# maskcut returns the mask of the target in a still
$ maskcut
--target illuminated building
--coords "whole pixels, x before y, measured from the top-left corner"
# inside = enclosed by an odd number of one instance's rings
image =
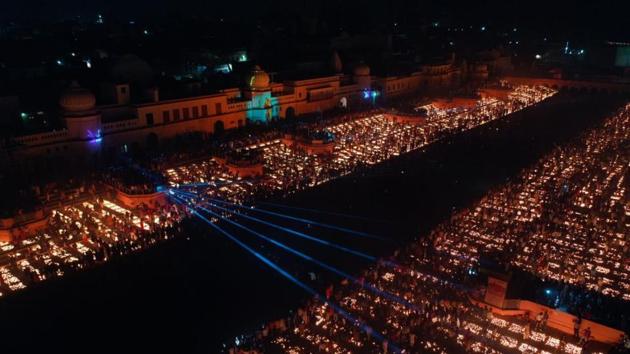
[[[97,105],[95,97],[91,92],[75,83],[60,96],[60,106],[65,128],[60,130],[14,137],[0,151],[0,158],[12,158],[16,160],[26,160],[30,157],[43,157],[56,154],[73,155],[92,155],[123,150],[136,146],[155,146],[160,140],[191,132],[211,134],[252,124],[263,124],[271,120],[290,119],[302,114],[319,113],[338,107],[349,108],[359,105],[374,104],[379,100],[424,90],[450,87],[458,84],[460,80],[460,71],[451,60],[443,63],[422,66],[419,71],[404,76],[378,77],[371,74],[370,67],[363,62],[355,66],[351,75],[337,74],[320,77],[279,82],[273,82],[268,74],[259,66],[255,66],[247,78],[245,87],[239,88],[226,88],[214,94],[160,101],[158,88],[147,89],[143,94],[149,103],[131,103],[130,84],[119,84],[103,86],[115,103],[111,105]],[[335,71],[339,72],[341,64],[338,54],[333,60]]]

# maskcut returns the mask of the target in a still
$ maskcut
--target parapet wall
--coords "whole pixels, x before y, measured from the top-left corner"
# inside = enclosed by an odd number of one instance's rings
[[[505,316],[521,316],[526,315],[530,320],[534,320],[538,313],[547,311],[549,315],[549,319],[546,325],[569,335],[573,335],[573,324],[577,317],[563,311],[525,300],[505,300],[511,304],[511,308],[503,308],[494,306],[479,300],[471,299],[472,302],[478,306],[483,307],[490,308],[493,313]],[[608,344],[618,343],[624,332],[587,319],[582,319],[580,327],[580,333],[589,326],[590,327],[592,340]]]
[[[409,115],[397,113],[395,114],[388,113],[383,116],[391,122],[398,123],[414,125],[426,125],[426,118],[418,115]]]
[[[116,199],[122,203],[126,208],[132,209],[137,207],[143,204],[150,207],[155,207],[165,205],[167,204],[167,197],[163,192],[159,192],[150,194],[128,194],[118,190],[116,190]]]
[[[296,147],[305,151],[311,155],[319,155],[332,154],[334,150],[335,145],[335,141],[327,141],[315,139],[313,140],[301,139],[293,135],[285,134],[282,140],[283,144],[289,147]]]
[[[45,228],[48,224],[49,215],[42,209],[39,209],[31,213],[0,219],[0,241],[5,242],[11,242],[17,239],[22,234],[31,234]]]
[[[242,178],[261,176],[263,175],[263,163],[257,163],[250,165],[238,165],[227,163],[226,166],[231,174],[235,175]]]

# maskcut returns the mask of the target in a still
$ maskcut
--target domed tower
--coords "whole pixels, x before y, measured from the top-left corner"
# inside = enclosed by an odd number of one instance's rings
[[[263,70],[262,70],[260,66],[256,65],[251,72],[247,79],[247,83],[249,90],[256,91],[264,91],[270,89],[270,78],[268,74]]]
[[[100,113],[95,109],[96,101],[95,97],[89,90],[80,87],[75,80],[68,89],[63,92],[59,100],[59,102],[69,135],[72,139],[88,141],[100,141],[101,137],[101,118]]]
[[[270,84],[271,81],[269,76],[260,66],[256,65],[248,76],[246,82],[246,87],[244,91],[244,97],[251,100],[251,105],[248,112],[248,120],[256,122],[265,122],[273,118],[274,112],[273,114],[274,106]]]
[[[369,89],[371,85],[370,67],[366,63],[361,63],[354,67],[353,74],[353,78],[354,82],[358,84],[361,89]]]

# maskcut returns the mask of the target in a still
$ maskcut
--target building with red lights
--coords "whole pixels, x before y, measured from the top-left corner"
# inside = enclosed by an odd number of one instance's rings
[[[130,84],[111,84],[107,89],[115,104],[98,105],[93,93],[75,83],[60,95],[59,104],[65,127],[59,130],[15,137],[3,148],[0,155],[4,158],[21,159],[59,154],[70,155],[88,155],[140,146],[155,144],[160,140],[191,132],[210,134],[241,127],[250,124],[262,124],[272,120],[293,118],[299,115],[326,111],[337,107],[346,108],[373,103],[377,98],[381,100],[415,92],[420,90],[452,87],[460,83],[460,69],[450,60],[444,63],[425,65],[416,72],[402,76],[380,77],[372,76],[369,65],[362,63],[356,65],[351,75],[341,74],[280,82],[273,82],[268,74],[258,66],[254,67],[247,78],[245,86],[240,88],[227,88],[213,94],[168,100],[160,100],[158,88],[154,88],[146,92],[149,102],[135,104],[130,102]]]

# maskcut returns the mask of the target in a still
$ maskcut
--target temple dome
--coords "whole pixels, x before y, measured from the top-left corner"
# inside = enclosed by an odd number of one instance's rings
[[[369,76],[370,74],[370,68],[367,64],[363,63],[359,63],[361,64],[356,65],[353,72],[354,76]]]
[[[256,65],[249,76],[247,82],[249,88],[255,90],[261,90],[268,89],[270,84],[270,78],[268,74],[263,70],[262,70],[260,66]]]
[[[64,111],[69,112],[81,112],[93,110],[95,107],[96,101],[95,97],[90,90],[80,87],[78,83],[75,80],[68,89],[64,91],[59,100],[59,104]]]

